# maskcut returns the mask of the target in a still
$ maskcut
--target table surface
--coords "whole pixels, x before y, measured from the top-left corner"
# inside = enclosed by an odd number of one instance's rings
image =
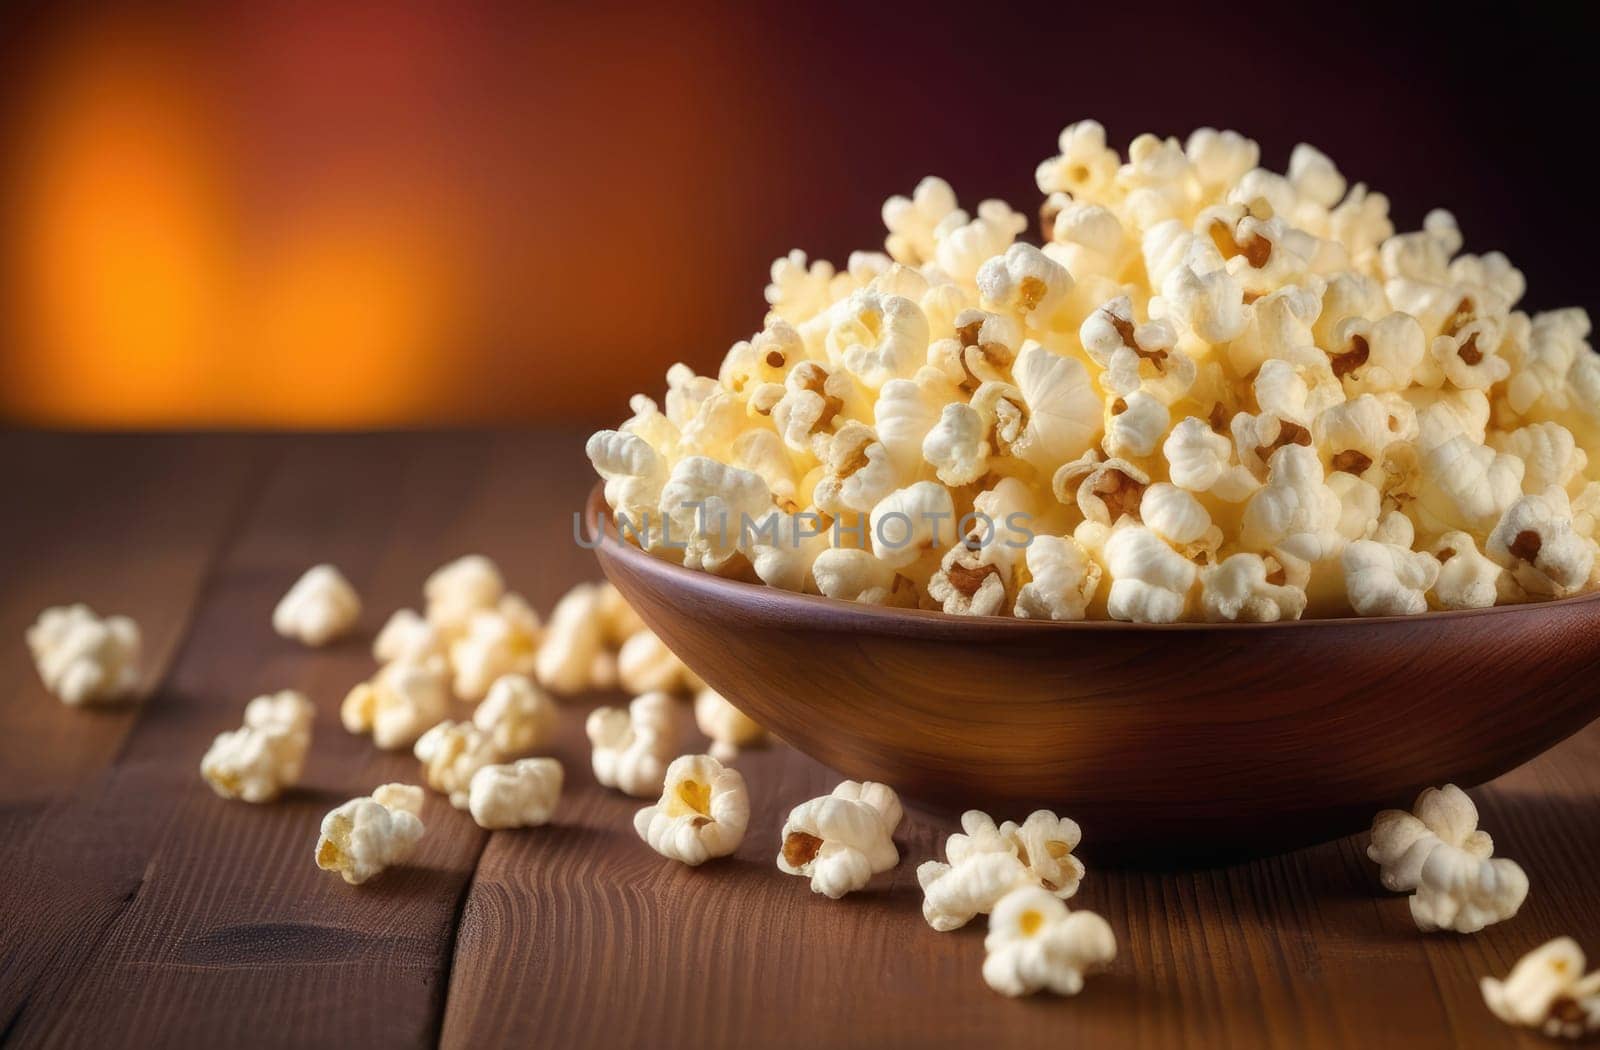
[[[1484,1047],[1549,1044],[1492,1019],[1477,986],[1553,935],[1570,934],[1600,955],[1600,723],[1474,794],[1501,851],[1529,869],[1534,890],[1517,918],[1472,937],[1418,934],[1403,898],[1382,892],[1360,835],[1276,858],[1170,873],[1096,868],[1091,836],[1081,849],[1090,871],[1073,905],[1104,914],[1119,938],[1118,959],[1076,999],[1003,1000],[980,981],[984,922],[942,935],[923,923],[914,868],[937,853],[950,824],[911,812],[899,833],[902,863],[864,892],[833,903],[774,868],[779,829],[788,807],[832,788],[836,775],[782,744],[740,756],[755,811],[738,854],[696,870],[662,860],[636,839],[630,816],[640,804],[594,784],[581,729],[584,712],[616,694],[566,702],[557,754],[567,769],[567,790],[552,827],[485,833],[435,794],[424,805],[427,834],[409,863],[358,889],[313,866],[312,850],[323,813],[387,780],[418,781],[417,762],[341,730],[336,709],[347,688],[371,674],[370,636],[392,609],[418,605],[421,580],[434,566],[470,550],[493,555],[515,587],[545,611],[570,584],[598,575],[591,555],[573,548],[571,518],[592,483],[579,432],[318,436],[0,434],[0,468],[9,497],[0,517],[0,1041],[8,1045],[443,1046],[966,1046],[970,1045]],[[136,617],[146,637],[143,702],[107,710],[73,710],[52,700],[37,681],[21,636],[40,609],[73,600]],[[302,786],[277,804],[254,806],[218,799],[198,776],[198,761],[215,733],[236,726],[249,697],[292,686],[317,702],[317,727]],[[361,634],[322,650],[305,649],[271,632],[272,605],[308,565],[335,562],[365,598]]]

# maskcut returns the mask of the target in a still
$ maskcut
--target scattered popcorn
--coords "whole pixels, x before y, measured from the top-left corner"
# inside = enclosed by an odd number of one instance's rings
[[[429,787],[448,796],[451,805],[458,809],[468,809],[470,786],[474,775],[485,766],[496,764],[502,757],[495,747],[491,737],[472,723],[458,722],[446,719],[433,726],[416,741],[413,752],[423,765],[423,779]]]
[[[596,779],[602,786],[614,787],[628,795],[643,798],[658,794],[664,781],[667,765],[675,753],[678,736],[678,716],[673,698],[666,693],[654,692],[635,698],[626,710],[609,707],[596,708],[586,721],[586,732],[592,748],[592,766]]]
[[[612,658],[605,646],[607,629],[615,620],[604,613],[610,602],[605,585],[585,583],[574,587],[559,600],[552,612],[534,661],[534,670],[538,681],[544,688],[562,695],[571,695],[607,682],[613,672],[605,670]]]
[[[791,811],[783,828],[777,866],[785,873],[809,878],[812,891],[836,899],[864,887],[873,875],[893,868],[900,860],[892,836],[903,814],[899,800],[893,791],[880,783],[845,781],[830,794],[801,804]]]
[[[350,800],[331,811],[323,819],[314,857],[319,868],[338,872],[349,885],[360,885],[404,858],[421,838],[425,829],[420,817],[423,795],[421,788],[412,785],[386,784],[374,790],[370,796]]]
[[[510,764],[493,764],[482,766],[471,776],[467,809],[479,827],[491,830],[540,826],[549,822],[559,800],[563,786],[564,772],[560,762],[552,758],[525,758]]]
[[[1524,956],[1503,981],[1488,977],[1482,979],[1481,988],[1486,1003],[1495,1016],[1507,1024],[1536,1029],[1549,1038],[1581,1039],[1600,1032],[1600,971],[1585,974],[1586,958],[1578,944],[1569,937],[1559,937]]]
[[[1082,990],[1085,975],[1110,964],[1116,953],[1116,939],[1108,923],[1096,913],[1086,911],[1070,912],[1062,900],[1038,887],[1021,887],[1004,896],[994,907],[985,941],[984,980],[994,991],[1016,998],[1045,990],[1058,995],[1075,995]]]
[[[444,656],[447,648],[441,631],[412,609],[401,609],[392,614],[374,640],[373,656],[381,665],[408,659],[425,659],[432,656]]]
[[[494,681],[507,674],[525,674],[534,671],[541,633],[538,616],[519,595],[506,594],[490,609],[481,609],[468,616],[464,632],[449,648],[449,656],[454,672],[453,684],[455,695],[462,700],[475,701],[483,698]]]
[[[321,646],[347,633],[356,625],[361,613],[361,602],[354,588],[343,574],[333,565],[321,564],[310,569],[294,584],[277,605],[273,614],[273,627],[278,634],[314,647]]]
[[[372,680],[356,685],[341,704],[340,715],[342,724],[351,733],[371,733],[377,747],[387,750],[409,747],[429,728],[445,717],[449,711],[448,666],[442,657],[435,656],[422,659],[406,658],[384,666]]]
[[[1431,211],[1418,232],[1395,233],[1385,196],[1348,181],[1327,155],[1300,143],[1282,175],[1261,168],[1259,145],[1235,131],[1201,127],[1185,141],[1141,134],[1120,157],[1097,121],[1072,123],[1034,176],[1044,199],[1036,246],[1025,237],[1027,218],[999,200],[964,209],[949,184],[932,176],[884,205],[885,252],[855,252],[843,270],[795,251],[773,264],[763,328],[730,348],[714,379],[672,365],[664,409],[641,395],[628,422],[593,437],[587,447],[625,540],[687,567],[833,598],[962,615],[1221,622],[1409,614],[1567,596],[1600,586],[1594,567],[1600,492],[1585,496],[1600,426],[1600,371],[1585,311],[1521,312],[1524,277],[1502,254],[1463,255],[1464,236],[1448,212]],[[1014,509],[1001,534],[1026,537],[1014,552],[974,542],[995,503]],[[591,674],[588,649],[566,662],[562,646],[540,678],[552,689],[558,663],[577,682]]]
[[[46,609],[26,633],[26,640],[41,679],[48,690],[66,704],[75,706],[113,702],[130,696],[137,687],[141,637],[137,623],[125,616],[98,617],[88,606],[79,604]]]
[[[695,721],[700,732],[712,741],[710,755],[722,762],[732,762],[741,750],[764,745],[767,738],[766,730],[714,690],[703,688],[696,695],[694,702]]]
[[[465,631],[473,613],[494,608],[506,590],[499,567],[486,556],[473,554],[461,557],[436,570],[424,583],[427,620],[452,639]]]
[[[933,928],[942,932],[959,928],[979,914],[988,914],[1005,895],[1020,886],[1040,887],[1062,899],[1073,897],[1085,872],[1082,863],[1072,855],[1082,836],[1076,823],[1044,809],[1035,812],[1021,825],[1008,821],[997,827],[992,818],[978,810],[964,812],[961,821],[963,832],[949,836],[945,846],[948,863],[929,861],[919,866],[916,877],[924,892],[923,915]]]
[[[556,704],[525,675],[510,674],[497,679],[473,713],[473,724],[488,737],[499,754],[506,757],[525,755],[548,745],[553,737],[559,717]]]
[[[1477,809],[1468,796],[1453,784],[1440,789],[1425,789],[1410,812],[1386,809],[1375,818],[1367,856],[1380,865],[1380,881],[1390,891],[1414,893],[1409,904],[1418,928],[1426,932],[1445,929],[1468,934],[1516,915],[1529,889],[1526,873],[1512,861],[1492,858],[1494,846],[1489,834],[1477,828]]]
[[[716,758],[705,755],[686,755],[675,759],[667,769],[660,801],[637,812],[633,825],[642,839],[661,855],[692,867],[732,853],[744,838],[751,807],[744,780],[739,771],[724,767]]]
[[[646,628],[636,633],[624,642],[617,656],[617,675],[622,688],[637,695],[652,692],[692,692],[703,684],[666,645],[659,637]]]
[[[201,760],[201,774],[219,796],[254,803],[270,802],[299,781],[309,747],[315,708],[302,693],[287,690],[253,699],[246,706],[242,728],[219,734]]]

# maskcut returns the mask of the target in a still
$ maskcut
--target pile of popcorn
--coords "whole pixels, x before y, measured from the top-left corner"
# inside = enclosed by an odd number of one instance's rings
[[[730,348],[715,379],[674,364],[663,406],[637,395],[629,421],[591,437],[587,448],[624,538],[690,568],[834,598],[963,614],[1055,619],[1262,621],[1318,616],[1409,614],[1562,597],[1594,588],[1600,483],[1587,479],[1588,448],[1600,448],[1600,369],[1583,309],[1521,313],[1524,278],[1501,253],[1467,254],[1452,215],[1436,209],[1417,232],[1396,234],[1385,197],[1347,179],[1314,147],[1297,145],[1284,175],[1260,168],[1258,144],[1232,131],[1198,130],[1186,142],[1141,134],[1121,159],[1096,121],[1079,121],[1061,133],[1060,154],[1039,165],[1041,248],[1020,240],[1029,219],[997,199],[963,211],[948,184],[932,176],[884,205],[885,252],[854,252],[842,271],[797,251],[773,263],[764,328]]]

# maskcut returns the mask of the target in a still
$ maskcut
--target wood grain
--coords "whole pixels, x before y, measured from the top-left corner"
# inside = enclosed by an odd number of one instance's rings
[[[1422,787],[1448,780],[1474,786],[1513,768],[1600,717],[1600,594],[1523,606],[1419,616],[1250,624],[1142,624],[971,618],[842,603],[686,570],[617,540],[613,531],[597,550],[603,568],[648,624],[710,684],[805,752],[851,777],[886,782],[908,796],[955,811],[973,805],[1025,812],[1037,805],[1069,810],[1094,839],[1126,856],[1290,848],[1354,831],[1384,806],[1408,804]],[[598,487],[589,505],[591,516],[603,516]]]
[[[9,525],[7,575],[32,582],[0,591],[0,625],[16,631],[52,593],[51,557],[71,568],[72,594],[171,625],[152,665],[152,693],[114,737],[52,761],[13,742],[0,771],[8,827],[0,869],[0,1045],[67,1045],[711,1047],[1058,1045],[1170,1047],[1536,1047],[1550,1044],[1492,1020],[1476,985],[1552,935],[1567,933],[1600,954],[1600,910],[1592,874],[1600,863],[1600,724],[1473,794],[1502,854],[1524,863],[1534,887],[1521,915],[1474,937],[1418,934],[1402,898],[1382,892],[1359,835],[1277,857],[1169,871],[1110,868],[1089,830],[1082,850],[1091,871],[1073,905],[1101,912],[1118,934],[1120,957],[1075,1000],[1004,1001],[981,984],[983,923],[940,935],[922,921],[914,866],[936,854],[953,821],[912,809],[898,837],[903,862],[861,894],[833,903],[774,868],[780,824],[790,805],[830,789],[840,776],[783,743],[739,757],[755,805],[749,835],[735,856],[693,871],[657,858],[632,832],[639,803],[593,783],[581,723],[601,695],[566,704],[555,752],[567,769],[567,791],[552,827],[486,834],[431,795],[424,814],[429,830],[415,860],[358,891],[315,869],[309,858],[318,820],[328,807],[387,778],[416,779],[414,759],[380,754],[336,726],[336,704],[349,684],[370,671],[369,636],[393,607],[415,603],[422,576],[443,560],[476,549],[497,557],[515,587],[545,609],[568,584],[595,575],[591,555],[571,548],[570,519],[590,485],[578,433],[161,440],[0,435],[0,463],[56,458],[30,476],[20,495],[56,517]],[[214,798],[195,772],[200,753],[256,691],[305,688],[320,708],[305,787],[277,805],[253,807]],[[362,636],[315,652],[274,637],[267,622],[272,604],[302,568],[323,558],[340,564],[367,600]],[[61,472],[113,461],[133,472],[96,504],[128,540],[99,542],[67,531],[81,516],[41,505],[70,498]],[[12,637],[1,665],[0,727],[34,733],[28,718],[58,717]],[[189,486],[203,503],[227,504],[229,463],[246,464],[247,490],[206,529],[143,502]],[[108,577],[123,581],[105,597],[80,590]],[[59,732],[101,732],[94,715]],[[32,789],[19,769],[46,770]]]

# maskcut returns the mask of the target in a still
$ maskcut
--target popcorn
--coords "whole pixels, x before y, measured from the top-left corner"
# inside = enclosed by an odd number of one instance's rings
[[[1113,530],[1105,548],[1105,564],[1112,581],[1108,599],[1108,612],[1112,619],[1143,623],[1171,623],[1181,619],[1187,606],[1188,594],[1197,579],[1196,566],[1176,552],[1151,530],[1135,525],[1127,525]]]
[[[353,586],[335,566],[321,563],[308,570],[289,590],[274,609],[273,628],[282,637],[298,640],[309,646],[319,647],[345,634],[354,627],[360,616],[361,602]]]
[[[1074,895],[1085,871],[1081,862],[1071,854],[1082,838],[1077,823],[1045,810],[1034,811],[1021,825],[1008,821],[998,827],[988,815],[974,809],[963,814],[961,821],[964,833],[951,835],[946,844],[947,863],[928,861],[918,867],[917,876],[924,893],[923,915],[934,929],[944,932],[961,927],[978,914],[988,914],[1005,895],[1020,887],[1040,887],[1064,900]]]
[[[447,720],[438,723],[422,735],[414,745],[414,754],[423,763],[423,779],[429,787],[447,796],[456,809],[468,809],[471,782],[475,774],[486,766],[495,764],[503,757],[495,747],[491,736],[472,723]]]
[[[742,749],[763,746],[767,737],[766,730],[714,690],[703,688],[695,695],[694,714],[697,728],[712,741],[710,755],[722,762],[731,762]]]
[[[1468,934],[1513,916],[1527,895],[1528,881],[1521,868],[1510,860],[1492,859],[1494,844],[1487,833],[1477,829],[1477,811],[1469,797],[1453,784],[1440,789],[1425,789],[1410,812],[1390,809],[1379,814],[1374,822],[1367,856],[1380,865],[1380,882],[1392,892],[1415,892],[1409,903],[1414,920],[1422,931],[1448,929]]]
[[[1041,888],[1022,887],[1005,896],[994,908],[985,942],[984,980],[993,990],[1013,998],[1045,990],[1058,995],[1075,995],[1082,990],[1085,975],[1110,963],[1116,955],[1116,938],[1105,920],[1091,911],[1070,912],[1064,902]]]
[[[427,729],[445,717],[449,710],[450,698],[446,685],[448,669],[442,657],[429,657],[424,659],[404,658],[382,668],[374,678],[353,688],[340,707],[341,724],[351,733],[371,733],[377,747],[387,750],[408,747]]]
[[[701,685],[699,678],[670,650],[660,638],[646,628],[640,631],[624,642],[617,658],[618,679],[623,688],[636,695],[654,692],[692,692]]]
[[[675,751],[678,733],[675,703],[667,693],[653,692],[634,699],[626,710],[601,706],[590,713],[585,729],[592,748],[591,761],[596,780],[603,786],[615,788],[633,797],[647,797],[660,792],[668,763]]]
[[[449,657],[454,670],[454,692],[459,699],[473,701],[482,699],[494,681],[507,674],[523,674],[534,671],[541,633],[541,626],[537,615],[519,595],[505,594],[492,609],[478,610],[467,620],[465,634],[449,647]]]
[[[1427,610],[1426,592],[1436,583],[1440,569],[1438,562],[1428,553],[1410,551],[1408,546],[1361,540],[1347,545],[1340,557],[1350,606],[1360,616],[1413,615]]]
[[[316,865],[323,870],[337,871],[348,884],[359,885],[380,874],[384,869],[403,860],[423,835],[425,829],[421,820],[422,790],[413,785],[385,784],[374,790],[370,796],[349,800],[324,816],[315,853]]]
[[[553,737],[559,717],[555,704],[526,675],[510,674],[497,679],[473,712],[472,724],[489,738],[496,753],[508,757],[524,755],[547,746]]]
[[[541,826],[549,822],[559,801],[563,785],[564,771],[560,762],[552,758],[525,758],[510,764],[488,764],[478,769],[470,778],[467,807],[475,823],[488,830]]]
[[[431,656],[446,654],[447,648],[442,632],[413,609],[401,609],[392,614],[373,641],[373,658],[383,664],[408,659],[425,659]]]
[[[491,559],[481,555],[467,555],[449,563],[432,573],[424,583],[427,620],[451,638],[464,631],[471,616],[478,611],[493,608],[505,592],[505,585],[499,569]]]
[[[1274,556],[1239,553],[1230,556],[1217,564],[1200,570],[1201,605],[1206,621],[1270,622],[1299,619],[1307,606],[1307,596],[1303,587],[1290,582],[1286,567]]]
[[[65,704],[76,706],[114,702],[131,695],[137,687],[141,637],[137,623],[125,616],[98,617],[87,605],[77,605],[47,608],[26,632],[26,640],[40,678],[47,689]]]
[[[1227,622],[1484,607],[1599,588],[1600,488],[1587,497],[1590,448],[1600,446],[1600,369],[1584,311],[1519,312],[1525,277],[1499,252],[1468,254],[1454,217],[1435,208],[1416,231],[1396,233],[1386,196],[1348,179],[1314,146],[1297,144],[1283,174],[1261,168],[1259,145],[1235,131],[1200,128],[1186,140],[1139,134],[1120,158],[1099,123],[1083,120],[1062,131],[1059,154],[1039,166],[1041,248],[1019,240],[1028,220],[1001,200],[962,210],[948,184],[932,176],[883,206],[886,252],[852,252],[843,268],[794,252],[773,264],[762,330],[729,348],[713,379],[673,364],[662,404],[638,395],[626,421],[591,438],[588,450],[626,539],[689,568],[831,598],[964,615]],[[604,678],[628,631],[591,645],[546,645],[550,689],[559,666],[569,691]],[[1020,511],[1017,549],[984,543],[975,517],[994,502]],[[464,636],[470,615],[429,617],[447,643]],[[405,648],[398,633],[388,656],[432,651],[423,635]],[[489,586],[462,607],[491,609],[500,592]]]
[[[637,811],[633,824],[641,839],[661,855],[693,867],[713,858],[731,855],[743,839],[751,811],[744,779],[738,771],[724,766],[716,758],[706,755],[688,755],[676,758],[666,770],[660,802]]]
[[[1563,489],[1552,487],[1541,494],[1522,496],[1510,504],[1486,541],[1485,552],[1491,559],[1509,571],[1521,587],[1531,594],[1560,597],[1573,593],[1588,582],[1594,559],[1594,544],[1578,535],[1573,528],[1570,502]]]
[[[1027,547],[1025,558],[1027,581],[1018,588],[1013,613],[1016,617],[1072,621],[1084,619],[1104,577],[1102,567],[1071,537],[1039,536]]]
[[[1495,1016],[1507,1024],[1535,1029],[1550,1038],[1580,1039],[1600,1032],[1600,971],[1584,974],[1587,959],[1578,944],[1569,937],[1557,937],[1521,958],[1504,980],[1486,977],[1481,980],[1481,989],[1486,1003]]]
[[[601,585],[584,583],[574,586],[556,603],[534,659],[534,675],[543,687],[558,694],[569,695],[584,691],[601,678],[609,677],[605,669],[610,655],[604,648],[608,623],[604,610],[607,602],[606,591]]]
[[[254,803],[271,801],[298,782],[309,746],[315,709],[302,693],[287,690],[253,699],[245,708],[243,727],[219,735],[201,760],[201,774],[219,796]]]
[[[889,232],[885,247],[892,258],[901,263],[917,266],[932,260],[935,248],[935,230],[944,219],[957,210],[957,199],[949,184],[934,175],[920,180],[910,199],[902,196],[891,197],[883,206],[882,219]]]
[[[891,837],[902,816],[901,804],[892,790],[880,784],[846,781],[837,786],[830,795],[804,802],[791,811],[781,832],[782,847],[776,861],[781,872],[809,878],[812,891],[836,899],[865,886],[872,876],[898,865],[899,855]]]
[[[1470,534],[1458,530],[1443,534],[1428,550],[1441,566],[1432,592],[1438,607],[1448,610],[1484,608],[1494,605],[1506,586],[1504,570],[1479,551],[1476,543]]]

